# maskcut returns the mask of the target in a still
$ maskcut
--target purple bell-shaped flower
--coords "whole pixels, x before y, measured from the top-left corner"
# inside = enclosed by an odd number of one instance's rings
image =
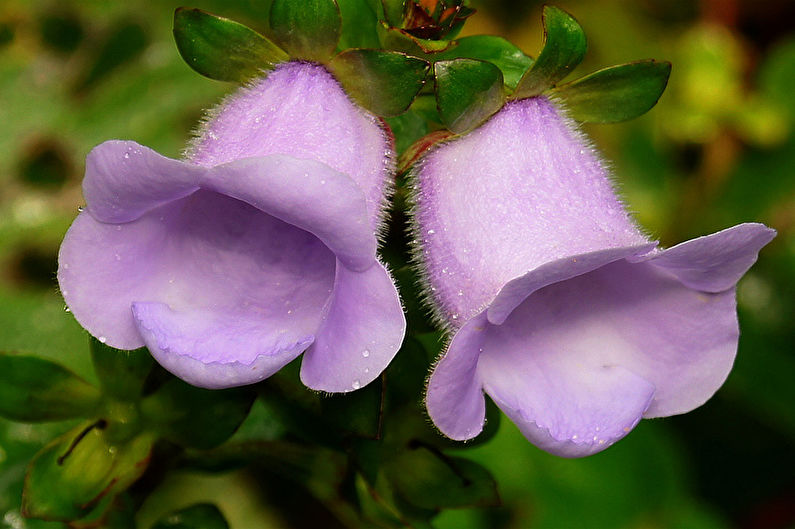
[[[248,384],[268,377],[302,353],[301,379],[311,389],[333,392],[352,391],[371,382],[384,370],[399,348],[406,328],[401,305],[390,275],[376,257],[377,236],[394,167],[391,135],[378,119],[354,104],[324,66],[306,62],[288,62],[231,96],[210,115],[184,161],[170,159],[130,141],[109,141],[95,148],[88,156],[83,189],[87,205],[69,230],[60,250],[58,278],[63,296],[76,319],[97,339],[122,350],[147,346],[159,363],[176,375],[197,386],[219,388]]]
[[[586,139],[549,99],[538,97],[510,102],[476,131],[433,148],[415,168],[415,230],[417,253],[437,315],[452,333],[452,340],[428,381],[426,403],[431,419],[444,434],[456,440],[472,439],[483,429],[486,392],[532,443],[545,450],[566,457],[584,456],[603,450],[627,434],[641,419],[689,412],[709,399],[726,379],[735,357],[738,335],[734,285],[756,260],[758,252],[776,233],[762,224],[744,224],[662,250],[642,233],[616,196],[607,171]]]

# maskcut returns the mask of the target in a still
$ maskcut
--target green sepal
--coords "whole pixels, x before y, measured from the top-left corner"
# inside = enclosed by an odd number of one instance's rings
[[[342,19],[342,28],[338,48],[343,50],[351,48],[379,48],[380,44],[377,28],[379,21],[377,5],[379,0],[337,0]]]
[[[90,348],[93,365],[103,391],[106,395],[125,400],[136,400],[140,397],[145,380],[154,365],[154,361],[149,351],[145,348],[129,351],[115,349],[101,342],[92,336],[90,340]]]
[[[214,505],[207,503],[198,503],[177,511],[170,513],[163,517],[154,524],[150,529],[228,529],[229,525],[220,510]]]
[[[95,423],[83,425],[58,438],[43,448],[33,459],[28,468],[23,491],[22,510],[24,516],[49,520],[72,521],[88,515],[102,502],[124,490],[140,477],[147,467],[154,439],[151,435],[141,435],[124,444],[111,445],[105,436],[103,420]]]
[[[420,446],[403,451],[386,465],[385,472],[399,495],[414,506],[432,510],[449,508],[494,506],[499,504],[499,499],[496,482],[488,470],[479,464],[467,459],[456,457],[450,457],[440,452]]]
[[[570,15],[557,7],[545,6],[543,11],[544,29],[544,44],[541,52],[533,65],[524,75],[519,82],[513,95],[514,98],[526,98],[538,95],[551,87],[564,78],[578,65],[583,61],[587,47],[585,33],[577,21]]]
[[[462,58],[434,63],[434,70],[436,82],[436,98],[440,116],[448,129],[458,134],[462,134],[477,126],[501,108],[505,102],[504,81],[501,70],[493,64],[481,60]]]
[[[174,15],[174,35],[177,47],[182,57],[189,66],[202,75],[217,80],[242,83],[279,63],[289,60],[287,53],[265,37],[244,25],[226,18],[216,16],[198,9],[178,8]]]
[[[0,353],[0,416],[19,422],[32,422],[55,421],[84,417],[88,417],[94,414],[100,403],[100,393],[95,387],[65,368],[48,360],[32,356],[4,353]]]
[[[380,116],[395,116],[405,111],[409,106],[423,85],[430,65],[421,59],[397,52],[368,49],[351,49],[334,56],[329,66],[349,95],[363,107]]]
[[[335,0],[273,0],[271,5],[270,16],[271,33],[277,42],[294,58],[325,62],[332,56],[340,39],[342,22],[340,10]]]
[[[476,35],[459,39],[453,42],[453,46],[433,57],[436,60],[447,60],[459,58],[465,58],[476,59],[489,62],[498,67],[502,72],[505,84],[509,88],[514,89],[523,75],[533,64],[533,59],[525,54],[516,46],[504,38],[490,35]]]
[[[553,94],[562,100],[573,119],[583,122],[608,123],[624,121],[638,117],[654,107],[666,88],[671,69],[671,63],[652,60],[645,60],[605,68],[554,89]]]
[[[399,27],[402,25],[405,11],[405,0],[381,0],[386,22],[393,27]]]
[[[154,393],[143,400],[141,406],[142,419],[165,438],[182,446],[201,449],[213,448],[231,437],[247,416],[256,395],[253,390],[246,388],[236,388],[220,390],[209,390],[192,386],[176,378],[171,378]]]
[[[453,45],[451,40],[439,40],[423,39],[412,35],[403,29],[389,26],[384,24],[380,24],[378,29],[382,47],[391,50],[398,51],[424,58],[431,58],[432,55],[443,51]]]

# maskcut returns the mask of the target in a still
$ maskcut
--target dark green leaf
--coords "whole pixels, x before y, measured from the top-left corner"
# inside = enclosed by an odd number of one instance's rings
[[[545,6],[543,13],[545,38],[542,50],[536,61],[520,80],[512,97],[517,98],[525,98],[537,95],[548,89],[567,76],[583,59],[587,48],[586,37],[579,23],[570,15],[561,9],[551,6]]]
[[[379,0],[337,0],[342,18],[342,29],[339,44],[339,49],[360,48],[379,48],[380,44],[377,31],[378,15],[374,5]]]
[[[501,37],[488,35],[476,35],[459,39],[448,49],[434,56],[435,60],[449,60],[459,58],[470,58],[490,62],[499,68],[502,72],[505,83],[511,89],[515,88],[521,78],[534,62],[532,58],[526,55],[517,47],[507,40]]]
[[[217,507],[211,504],[203,503],[199,503],[169,514],[163,517],[152,526],[151,529],[228,529],[228,525],[223,515]]]
[[[179,8],[174,13],[174,35],[179,52],[188,65],[199,73],[213,79],[224,81],[242,82],[261,74],[262,70],[271,68],[276,64],[290,59],[285,51],[255,31],[234,21],[207,13],[198,9]]]
[[[399,156],[417,140],[428,133],[429,129],[427,121],[409,107],[409,110],[398,116],[387,118],[386,121],[395,136],[395,150]]]
[[[145,419],[154,425],[157,431],[166,438],[183,446],[204,449],[209,449],[222,443],[232,435],[247,416],[255,397],[254,391],[247,389],[210,390],[194,387],[176,378],[172,378],[153,394],[142,401],[141,410]]]
[[[366,387],[354,392],[342,394],[334,394],[321,400],[321,413],[328,421],[337,426],[344,436],[354,435],[367,438],[376,438],[380,433],[380,426],[382,419],[382,382],[379,378]]]
[[[48,360],[31,356],[0,353],[0,416],[23,422],[55,421],[79,417],[87,417],[96,411],[100,400],[100,395],[98,390],[70,371]]]
[[[499,68],[488,62],[472,59],[461,58],[448,61],[438,61],[434,65],[437,105],[444,124],[453,132],[461,134],[477,126],[502,107],[505,100],[503,89],[503,77]]]
[[[606,68],[556,88],[553,92],[564,101],[571,117],[579,121],[602,123],[618,122],[635,118],[650,110],[657,102],[666,87],[671,69],[671,63],[646,60]]]
[[[330,62],[330,67],[346,90],[358,103],[375,114],[382,116],[393,116],[401,113],[407,109],[423,85],[429,66],[426,61],[397,52],[362,49],[354,49],[340,53]]]
[[[381,0],[383,7],[385,17],[388,24],[393,27],[401,27],[403,22],[404,12],[404,5],[406,0]]]
[[[405,30],[398,28],[390,27],[380,24],[378,28],[379,36],[381,40],[382,47],[391,50],[398,51],[423,58],[430,59],[433,54],[444,51],[452,45],[452,41],[448,40],[433,40],[420,38],[410,34]]]
[[[335,0],[273,0],[270,13],[270,22],[272,33],[277,42],[283,46],[293,58],[309,59],[324,62],[333,54],[340,39],[341,27],[342,22],[339,8]]]
[[[154,363],[150,353],[144,348],[132,351],[119,350],[106,345],[95,338],[90,337],[90,348],[94,368],[103,390],[107,394],[119,399],[134,400],[140,397],[144,382]]]
[[[396,459],[390,461],[386,470],[390,480],[399,494],[408,502],[418,507],[426,509],[437,509],[482,506],[493,506],[499,504],[496,481],[484,467],[470,460],[456,457],[449,457],[444,454],[420,447],[402,452]]]
[[[87,515],[104,499],[113,496],[131,485],[146,469],[153,441],[152,436],[140,436],[124,444],[115,446],[108,443],[103,431],[104,423],[98,422],[76,428],[43,448],[32,460],[28,469],[23,494],[22,510],[25,516],[54,520],[71,521]]]

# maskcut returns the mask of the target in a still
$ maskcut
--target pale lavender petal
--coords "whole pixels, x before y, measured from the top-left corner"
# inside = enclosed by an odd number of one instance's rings
[[[551,261],[576,255],[613,248],[625,248],[649,243],[625,212],[597,155],[577,134],[547,99],[539,97],[509,103],[481,127],[461,138],[443,144],[427,155],[415,172],[416,196],[415,227],[420,253],[435,301],[453,327],[487,307],[505,283]]]
[[[153,357],[165,368],[184,380],[196,386],[212,389],[233,387],[258,382],[270,376],[299,355],[312,343],[313,335],[300,336],[301,326],[296,327],[288,318],[271,317],[263,318],[256,311],[203,309],[178,312],[161,303],[148,303],[134,302],[131,307],[142,336]]]
[[[131,141],[111,140],[96,147],[87,156],[83,190],[88,212],[98,221],[112,223],[125,223],[136,219],[151,209],[191,194],[198,189],[198,181],[204,170],[191,164],[167,158],[148,148]]]
[[[674,274],[684,284],[691,288],[707,292],[720,292],[734,287],[737,282],[757,260],[758,252],[775,237],[776,231],[758,223],[744,223],[710,235],[687,241],[668,249],[645,256],[641,260],[647,261]]]
[[[656,247],[654,242],[625,248],[614,248],[571,256],[544,264],[524,275],[507,283],[499,292],[487,311],[489,321],[494,324],[502,324],[511,312],[531,294],[540,288],[561,281],[592,271],[611,262],[631,256],[646,254]]]
[[[542,288],[531,295],[499,326],[491,326],[479,367],[484,387],[506,413],[534,422],[549,430],[550,439],[588,442],[590,452],[604,447],[624,435],[641,416],[652,417],[682,413],[703,404],[725,381],[735,357],[738,332],[733,291],[711,294],[692,290],[667,273],[647,263],[632,264],[622,260],[611,263],[589,273]],[[576,408],[556,410],[547,403],[542,406],[536,393],[545,394],[548,398]],[[525,388],[520,383],[533,370],[541,380],[527,379]],[[564,452],[552,451],[564,455],[579,455],[567,444]],[[600,393],[604,400],[594,402],[587,393]],[[645,386],[652,388],[653,400],[646,400]],[[577,393],[572,387],[578,385],[588,388],[586,393]],[[597,425],[605,437],[594,434]],[[559,413],[555,418],[539,414]],[[594,423],[586,428],[588,416]],[[555,421],[563,421],[556,431]],[[535,444],[541,440],[528,436]]]
[[[547,451],[566,457],[579,457],[600,451],[624,436],[636,425],[650,404],[655,392],[655,384],[616,359],[625,355],[653,355],[658,353],[643,342],[633,341],[637,331],[648,331],[653,323],[642,319],[644,304],[667,309],[656,301],[657,289],[647,292],[633,285],[627,292],[611,283],[622,279],[616,266],[632,266],[619,262],[582,276],[548,286],[537,291],[515,310],[502,325],[489,325],[478,365],[478,374],[485,390],[502,410],[515,422],[530,441]]]
[[[323,308],[334,284],[335,256],[316,236],[264,213],[243,202],[202,189],[188,197],[154,209],[137,220],[123,225],[101,224],[84,212],[70,230],[61,249],[59,278],[64,297],[78,320],[94,335],[121,349],[143,346],[134,325],[140,324],[145,335],[151,337],[156,330],[159,341],[147,344],[170,354],[194,356],[203,362],[254,364],[262,354],[280,354],[298,344],[308,345],[321,320]],[[130,307],[135,303],[138,320],[134,320]]]
[[[369,222],[363,193],[352,179],[320,162],[281,155],[271,155],[266,157],[243,159],[218,166],[205,172],[200,183],[201,187],[241,200],[271,215],[314,234],[328,246],[345,265],[357,270],[362,270],[374,265],[377,241]]]
[[[301,379],[308,388],[330,392],[346,392],[355,390],[372,382],[385,369],[399,349],[405,332],[405,319],[398,294],[391,278],[384,266],[379,263],[362,272],[353,271],[338,262],[336,269],[334,291],[312,345],[306,352],[302,360]]]
[[[218,109],[210,112],[204,128],[193,146],[188,160],[201,165],[212,166],[244,158],[282,154],[319,161],[352,178],[364,192],[372,229],[376,226],[383,211],[385,196],[394,166],[394,156],[391,136],[379,120],[353,103],[330,73],[321,65],[305,62],[294,61],[279,65],[264,77],[226,99]]]
[[[429,416],[438,429],[448,437],[455,440],[467,440],[473,438],[482,431],[485,421],[485,400],[477,371],[478,361],[485,341],[487,322],[484,312],[470,320],[458,330],[444,355],[434,368],[428,382],[425,402]]]

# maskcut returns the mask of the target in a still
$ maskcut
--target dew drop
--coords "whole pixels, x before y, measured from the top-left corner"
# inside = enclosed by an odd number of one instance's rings
[[[352,388],[355,390],[359,389],[361,386],[360,381],[355,379],[352,385]]]
[[[67,306],[65,304],[64,308],[64,312],[69,313],[71,312],[71,309]]]
[[[124,155],[125,160],[130,158],[130,154],[131,153],[127,152]]]
[[[81,213],[85,210],[85,206],[78,206],[77,210],[80,214]]]
[[[368,349],[364,349],[366,350],[362,351],[362,356],[366,358],[370,356],[370,351]]]
[[[62,266],[65,269],[69,269],[69,264],[67,263],[63,263]]]
[[[370,372],[369,368],[365,368],[364,371],[365,375],[366,374]]]
[[[121,258],[120,254],[115,254],[115,260],[120,262]]]
[[[435,234],[435,230],[431,229],[426,232],[430,235]]]
[[[99,338],[98,336],[98,341],[103,344],[106,343],[107,339],[105,336],[100,336]]]

